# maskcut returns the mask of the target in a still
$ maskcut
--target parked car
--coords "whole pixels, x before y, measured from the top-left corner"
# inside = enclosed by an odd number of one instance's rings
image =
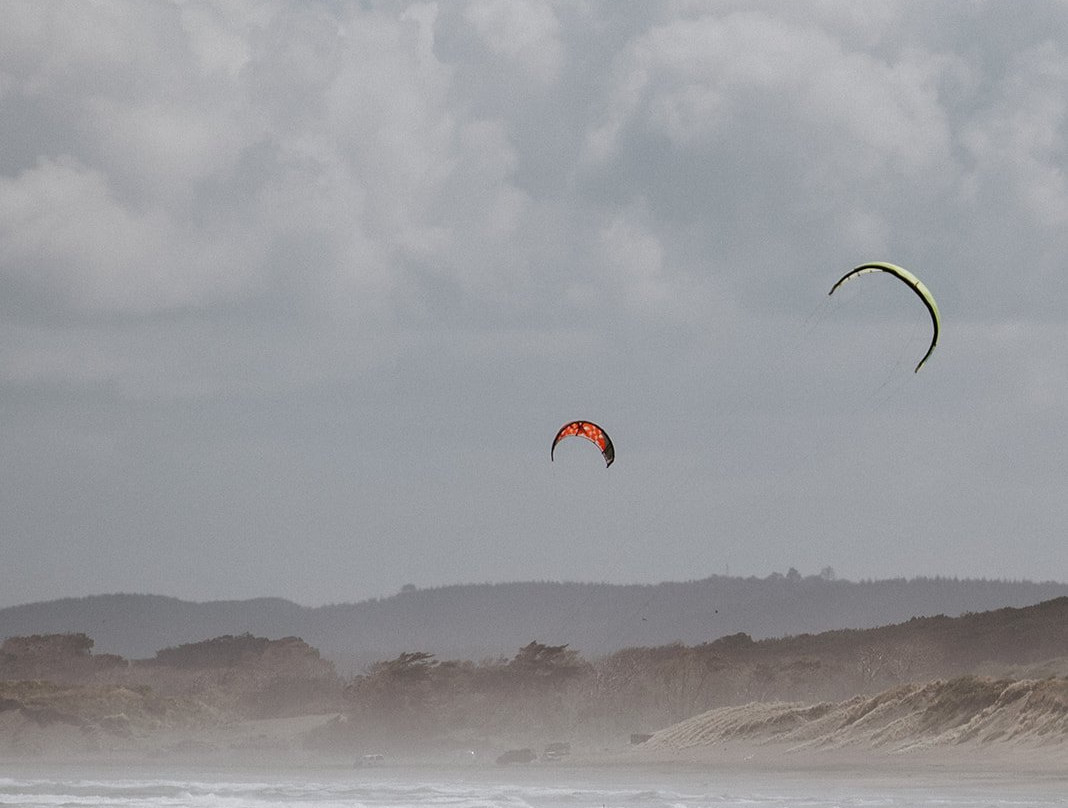
[[[497,757],[496,761],[497,765],[524,764],[528,764],[537,760],[537,755],[533,749],[527,748],[509,750]]]
[[[571,747],[570,743],[564,742],[554,742],[547,745],[543,751],[541,758],[545,761],[558,761],[563,759],[571,754]]]

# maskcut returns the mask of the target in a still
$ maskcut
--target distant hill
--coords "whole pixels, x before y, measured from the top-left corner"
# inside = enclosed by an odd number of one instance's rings
[[[84,633],[95,641],[94,652],[148,659],[161,649],[223,635],[248,633],[273,638],[299,636],[348,673],[408,650],[429,651],[441,659],[482,659],[512,655],[530,640],[569,645],[591,659],[626,647],[662,645],[676,641],[694,645],[741,632],[755,639],[884,626],[918,617],[959,614],[1030,605],[1068,595],[1068,584],[937,578],[896,579],[856,582],[793,574],[756,579],[717,576],[696,581],[635,585],[534,582],[453,586],[405,591],[388,598],[310,608],[277,598],[196,603],[156,595],[112,594],[34,603],[0,610],[0,637],[53,633]]]

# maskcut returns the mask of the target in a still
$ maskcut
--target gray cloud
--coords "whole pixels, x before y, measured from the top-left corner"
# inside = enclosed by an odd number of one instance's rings
[[[1062,578],[1068,555],[1055,538],[1067,515],[1057,418],[1068,396],[1064,359],[1068,193],[1064,174],[1068,65],[1063,4],[851,3],[558,3],[524,0],[418,3],[39,2],[0,5],[0,502],[5,518],[4,602],[123,589],[199,598],[280,595],[313,604],[389,593],[401,585],[540,578],[629,581],[833,566],[848,577],[922,574]],[[930,326],[907,290],[873,277],[826,298],[836,277],[863,260],[893,260],[922,276],[943,306],[944,338],[926,368],[912,375]],[[608,473],[578,444],[548,463],[548,441],[560,424],[577,416],[600,420],[616,440],[619,460]]]

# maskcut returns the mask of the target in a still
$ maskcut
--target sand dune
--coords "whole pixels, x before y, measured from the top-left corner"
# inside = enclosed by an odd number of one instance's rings
[[[850,748],[896,752],[943,749],[963,745],[1031,747],[1068,747],[1068,678],[1014,681],[969,676],[947,681],[899,686],[874,696],[859,696],[842,702],[811,705],[784,703],[758,703],[709,711],[656,733],[644,746],[651,752],[679,751],[733,742],[785,745],[790,750],[830,750]]]
[[[944,766],[975,771],[1042,772],[1060,777],[1068,773],[1068,677],[1016,680],[967,676],[954,679],[898,686],[872,696],[860,696],[832,704],[758,703],[712,710],[658,731],[642,745],[578,751],[569,765],[650,764],[809,768],[843,766],[870,770]],[[155,715],[153,725],[139,712],[136,700],[117,703],[125,713],[93,715],[21,708],[0,710],[0,759],[109,757],[117,759],[182,760],[283,760],[293,763],[351,762],[349,750],[311,749],[306,742],[315,730],[342,719],[335,715],[304,716],[278,720],[229,722],[195,721],[185,714]]]

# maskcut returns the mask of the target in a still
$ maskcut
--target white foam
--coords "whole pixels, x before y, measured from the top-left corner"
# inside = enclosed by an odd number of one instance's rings
[[[433,781],[394,779],[367,781],[338,777],[332,780],[185,779],[0,778],[0,805],[27,808],[178,808],[430,808],[981,808],[1068,808],[1068,789],[1022,794],[1017,791],[996,793],[964,784],[918,787],[903,779],[900,784],[874,787],[852,782],[778,780],[771,775],[733,784],[726,790],[680,788],[674,783],[629,785],[582,780],[582,775],[576,772],[567,783],[448,780]]]

